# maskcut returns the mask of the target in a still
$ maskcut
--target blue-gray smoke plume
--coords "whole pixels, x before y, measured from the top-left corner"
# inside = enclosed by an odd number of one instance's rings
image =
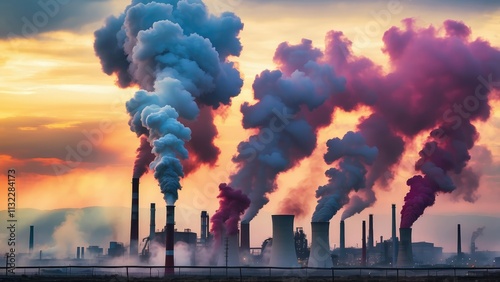
[[[149,167],[155,170],[155,176],[159,181],[161,189],[169,203],[173,203],[177,198],[177,190],[180,189],[179,179],[184,176],[181,160],[193,157],[201,163],[215,164],[219,152],[213,143],[218,131],[214,130],[212,109],[231,104],[231,99],[239,94],[242,84],[239,72],[232,63],[227,60],[228,56],[238,56],[242,48],[238,35],[243,26],[239,18],[231,13],[224,13],[218,17],[209,14],[202,0],[167,0],[147,1],[134,0],[120,16],[108,18],[104,27],[96,31],[94,47],[105,73],[117,75],[117,84],[121,87],[136,85],[142,88],[125,104],[130,117],[129,126],[139,136],[146,135],[156,157]],[[185,124],[189,124],[192,128],[210,128],[208,136],[192,134]],[[192,137],[196,139],[187,144],[189,155],[184,143]],[[201,112],[205,113],[203,119],[197,119]],[[141,149],[148,150],[147,146],[140,146]],[[145,165],[135,165],[140,168]]]
[[[338,168],[331,168],[324,173],[330,178],[329,183],[323,186],[319,186],[315,196],[320,199],[312,217],[312,222],[325,222],[330,220],[337,212],[341,208],[349,202],[349,193],[352,191],[357,191],[366,187],[366,175],[367,171],[366,166],[373,164],[378,154],[378,149],[375,147],[369,147],[366,143],[365,139],[360,133],[356,133],[349,131],[342,139],[336,138],[327,141],[328,152],[323,156],[326,163],[331,164],[338,161]]]
[[[322,52],[318,49],[312,47],[312,41],[304,40],[298,45],[280,44],[275,54],[274,61],[278,66],[278,70],[266,70],[257,76],[253,84],[254,97],[259,101],[255,104],[244,103],[241,108],[243,116],[243,128],[259,130],[247,140],[242,142],[238,146],[238,153],[232,158],[239,168],[231,177],[230,186],[243,191],[251,200],[250,206],[243,217],[243,221],[250,221],[269,200],[267,196],[277,188],[276,179],[279,174],[288,170],[310,155],[316,147],[318,129],[331,123],[334,106],[329,104],[334,96],[343,90],[345,82],[343,78],[338,77],[331,66],[321,63]]]

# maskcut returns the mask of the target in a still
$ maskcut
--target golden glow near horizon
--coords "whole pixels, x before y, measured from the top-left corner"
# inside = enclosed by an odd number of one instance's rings
[[[114,78],[103,74],[98,58],[94,55],[92,31],[86,32],[59,31],[44,33],[37,37],[0,40],[0,128],[4,134],[0,146],[14,149],[13,155],[0,154],[2,176],[10,166],[18,169],[19,208],[53,209],[71,207],[102,206],[130,206],[130,179],[138,140],[128,127],[124,103],[134,94],[134,89],[121,89],[114,85]],[[315,46],[323,50],[325,33],[331,29],[342,30],[352,41],[355,54],[368,57],[388,68],[387,59],[381,50],[383,32],[406,17],[414,16],[421,22],[439,26],[447,18],[459,18],[472,28],[473,36],[479,36],[491,42],[495,46],[500,46],[500,13],[478,14],[455,10],[448,12],[429,8],[404,6],[387,21],[377,21],[376,14],[387,7],[385,2],[372,3],[364,7],[348,2],[308,5],[291,3],[287,4],[254,4],[239,0],[239,4],[226,7],[238,13],[245,25],[241,38],[244,48],[241,56],[233,59],[238,63],[245,80],[242,92],[227,111],[227,117],[216,117],[219,134],[216,143],[223,151],[215,168],[203,167],[184,181],[177,205],[193,211],[191,215],[179,215],[178,222],[179,228],[189,228],[203,208],[212,213],[219,206],[216,197],[218,182],[227,181],[234,166],[230,158],[235,154],[237,144],[252,133],[242,128],[240,106],[245,100],[253,104],[252,81],[262,70],[275,68],[272,58],[278,44],[286,40],[295,45],[303,38],[312,39]],[[311,175],[311,166],[318,164],[320,171],[310,183],[305,198],[309,199],[309,216],[315,205],[314,191],[327,180],[321,175],[328,167],[322,160],[326,140],[344,135],[346,131],[354,129],[358,119],[368,112],[364,109],[351,113],[335,112],[334,124],[320,131],[318,150],[295,169],[278,176],[278,192],[270,196],[270,202],[255,220],[256,225],[266,226],[269,222],[268,215],[279,211],[279,204],[298,183],[304,183]],[[428,209],[428,213],[467,213],[497,215],[500,198],[497,188],[500,178],[496,175],[482,178],[480,192],[481,196],[476,204],[456,201],[447,196],[438,197],[439,204]],[[390,203],[397,203],[399,207],[407,191],[406,180],[413,172],[413,164],[420,146],[425,139],[426,132],[408,148],[389,188],[377,189],[378,200],[369,213],[387,214]],[[487,146],[492,151],[495,164],[500,162],[500,144],[496,137],[500,124],[500,104],[495,102],[490,121],[477,125],[482,135],[479,144]],[[140,205],[147,208],[149,202],[163,203],[162,197],[155,179],[149,174],[142,179]],[[251,240],[262,241],[270,232],[268,226],[266,231]],[[310,216],[298,220],[298,224],[308,228]],[[7,206],[2,194],[0,211]],[[32,156],[28,153],[33,151],[40,153]],[[42,169],[51,163],[53,168]],[[85,146],[90,147],[88,155]]]

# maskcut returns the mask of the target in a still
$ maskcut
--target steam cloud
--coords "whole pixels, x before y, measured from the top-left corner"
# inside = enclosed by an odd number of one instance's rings
[[[219,185],[220,194],[216,197],[219,198],[219,208],[211,218],[212,225],[211,229],[211,233],[214,234],[215,242],[220,242],[223,235],[229,236],[230,235],[234,235],[238,233],[238,224],[243,213],[250,205],[250,200],[241,190],[235,190],[223,183]],[[226,234],[220,234],[223,230]]]
[[[239,94],[242,84],[239,72],[232,62],[227,61],[228,56],[238,56],[242,48],[238,35],[243,26],[239,18],[231,13],[222,13],[220,17],[209,15],[204,4],[199,0],[186,1],[166,0],[156,1],[134,0],[119,17],[108,17],[104,27],[95,32],[94,49],[101,62],[104,72],[109,75],[116,75],[118,86],[123,87],[137,85],[141,88],[126,105],[130,118],[129,123],[131,130],[139,136],[147,135],[150,147],[141,143],[133,175],[140,175],[145,172],[145,165],[150,159],[151,148],[156,157],[150,166],[152,168],[168,203],[172,204],[177,198],[177,191],[180,187],[179,181],[184,175],[181,160],[185,161],[190,173],[203,163],[214,165],[219,153],[213,142],[218,133],[213,123],[214,111],[222,105],[229,105],[232,98]],[[211,134],[192,133],[186,126],[196,129],[207,127]],[[184,143],[190,140],[187,146],[189,153]]]
[[[266,70],[257,76],[253,84],[254,98],[259,101],[253,105],[245,102],[240,109],[243,115],[243,126],[247,129],[257,129],[257,133],[238,145],[238,152],[232,159],[237,165],[237,170],[230,178],[230,185],[236,189],[241,190],[251,198],[251,203],[242,220],[249,222],[268,201],[267,195],[277,189],[276,178],[279,174],[288,170],[293,167],[306,157],[310,156],[315,148],[317,142],[316,138],[318,129],[331,123],[333,108],[328,102],[337,93],[343,89],[345,81],[337,76],[332,67],[321,62],[323,54],[320,50],[312,47],[311,41],[305,39],[298,45],[280,44],[275,54],[274,60],[279,69],[274,71]]]
[[[312,222],[327,222],[336,214],[339,209],[349,202],[349,192],[365,188],[367,170],[365,166],[372,165],[378,154],[378,150],[374,147],[368,147],[364,138],[360,133],[348,132],[342,139],[336,138],[332,139],[327,142],[328,152],[323,156],[326,163],[331,164],[338,161],[338,168],[331,168],[324,173],[330,178],[328,185],[320,186],[316,192],[316,197],[319,198],[318,203],[312,217]]]

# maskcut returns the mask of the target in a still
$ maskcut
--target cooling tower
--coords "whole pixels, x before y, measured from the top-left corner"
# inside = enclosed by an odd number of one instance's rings
[[[241,253],[245,255],[249,253],[250,249],[250,234],[249,223],[247,222],[242,222],[241,225]]]
[[[412,229],[410,228],[400,228],[400,238],[398,256],[397,263],[398,267],[406,267],[413,266],[413,262],[412,243],[411,235]]]
[[[374,247],[374,237],[373,220],[373,214],[369,214],[368,234],[368,243],[367,248],[370,252]]]
[[[345,250],[345,225],[344,220],[341,220],[340,223],[340,251],[339,256],[341,260],[345,259],[346,255]]]
[[[461,244],[461,226],[459,223],[457,226],[457,256],[461,256],[462,255]]]
[[[34,226],[32,225],[30,226],[29,241],[29,254],[32,254],[34,246]]]
[[[138,223],[139,217],[139,178],[132,178],[132,195],[131,216],[131,220],[130,243],[130,256],[138,256],[138,243],[139,221]]]
[[[367,258],[366,251],[367,247],[366,242],[366,221],[363,220],[362,223],[362,253],[361,262],[361,266],[365,267],[367,262]]]
[[[272,249],[271,250],[270,266],[277,267],[299,267],[298,263],[295,249],[295,245],[293,227],[294,215],[272,215],[273,235]]]
[[[312,232],[312,239],[309,259],[308,262],[308,267],[323,267],[328,268],[333,267],[329,242],[329,222],[311,222]]]
[[[392,254],[392,266],[395,267],[396,267],[397,258],[398,252],[398,247],[396,233],[396,205],[394,204],[392,204]]]
[[[155,221],[155,211],[156,211],[155,207],[155,203],[151,203],[150,206],[150,231],[149,235],[150,245],[153,241],[155,236],[155,228],[156,230]]]
[[[240,266],[239,257],[239,233],[238,233],[227,236],[223,236],[219,253],[218,262],[218,266]]]
[[[166,210],[167,208],[166,221],[166,228],[165,232],[166,238],[165,247],[166,245],[165,260],[165,276],[169,275],[174,274],[174,236],[175,214],[174,216],[175,210],[175,206],[171,205],[167,205]]]

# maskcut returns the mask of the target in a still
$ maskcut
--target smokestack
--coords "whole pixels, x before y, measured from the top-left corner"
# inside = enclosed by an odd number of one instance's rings
[[[238,248],[239,244],[239,233],[234,234],[222,236],[221,248],[220,249],[218,261],[218,266],[240,266],[239,259],[239,252]]]
[[[308,262],[308,267],[324,267],[326,268],[333,267],[329,242],[329,222],[311,222],[312,232],[312,239],[309,259]]]
[[[345,259],[345,225],[344,220],[341,220],[340,223],[340,257],[341,259]]]
[[[171,205],[166,206],[167,211],[166,220],[166,229],[165,231],[166,239],[165,268],[165,276],[174,274],[174,233],[175,217],[174,212],[175,214],[175,206]]]
[[[400,267],[406,267],[411,266],[413,265],[412,242],[411,235],[412,229],[410,228],[400,228],[400,233],[399,252],[397,261],[397,265]]]
[[[30,226],[29,241],[29,254],[32,254],[34,246],[34,226],[32,225]]]
[[[459,223],[457,226],[457,256],[461,256],[462,255],[461,244],[461,226]]]
[[[150,203],[150,233],[149,235],[150,245],[154,239],[155,235],[156,226],[155,225],[155,214],[156,210],[155,207],[155,203]]]
[[[395,267],[396,267],[396,265],[398,253],[397,247],[398,247],[396,235],[396,205],[394,204],[392,204],[392,253],[393,251],[392,258],[392,266]]]
[[[81,249],[81,258],[82,260],[86,257],[84,257],[85,249],[84,247],[80,247]]]
[[[208,236],[208,232],[207,234],[208,228],[208,220],[207,222],[208,215],[207,211],[202,211],[201,214],[201,222],[200,241],[202,244],[206,244]]]
[[[273,239],[271,253],[270,266],[275,267],[295,267],[299,266],[295,249],[295,245],[293,227],[294,215],[272,215],[273,235]]]
[[[76,259],[80,259],[80,247],[77,247],[77,250]]]
[[[249,222],[242,222],[241,225],[241,251],[244,255],[245,254],[249,253],[250,249],[250,235]]]
[[[367,262],[366,251],[366,221],[363,220],[362,223],[362,253],[361,262],[361,266],[365,267]]]
[[[374,237],[373,220],[373,214],[369,214],[369,218],[368,233],[368,244],[367,249],[371,251],[374,247]]]
[[[131,216],[131,220],[130,243],[130,256],[138,256],[138,243],[139,221],[138,223],[139,217],[139,178],[134,177],[132,180],[132,197]]]

